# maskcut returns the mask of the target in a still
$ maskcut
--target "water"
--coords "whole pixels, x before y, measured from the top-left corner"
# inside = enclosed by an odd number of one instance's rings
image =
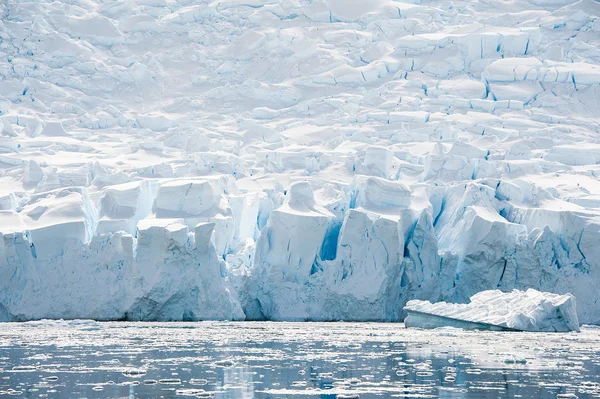
[[[600,397],[600,329],[588,327],[578,334],[472,332],[453,329],[426,331],[406,329],[400,324],[342,323],[240,323],[218,322],[186,323],[135,323],[57,322],[44,321],[27,323],[0,323],[0,397],[55,398],[188,398],[192,397],[245,398],[309,397],[332,398],[355,395],[361,398],[391,397],[492,398],[583,398]]]

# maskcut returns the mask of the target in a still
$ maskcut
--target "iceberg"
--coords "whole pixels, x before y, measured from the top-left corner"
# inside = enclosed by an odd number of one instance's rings
[[[456,304],[443,302],[433,303],[428,301],[412,300],[408,302],[404,308],[408,314],[404,322],[407,327],[412,327],[429,329],[447,326],[469,329],[504,331],[566,332],[571,331],[579,332],[579,325],[576,309],[576,298],[570,294],[561,295],[529,289],[525,291],[514,290],[507,293],[497,290],[482,291],[472,296],[469,304]]]

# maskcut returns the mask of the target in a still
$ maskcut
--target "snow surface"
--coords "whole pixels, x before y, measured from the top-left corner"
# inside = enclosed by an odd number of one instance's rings
[[[10,0],[0,4],[0,320],[66,318],[173,320],[191,319],[403,320],[403,306],[412,299],[463,303],[480,290],[532,289],[576,296],[579,322],[600,324],[600,182],[600,49],[600,3],[594,0],[454,1],[229,0],[192,2],[180,0],[46,1],[25,2]]]
[[[436,326],[428,324],[422,324],[419,314],[413,315],[410,311],[446,317],[452,319],[494,325],[523,331],[556,332],[579,331],[579,324],[576,311],[576,300],[571,294],[561,295],[540,292],[533,289],[525,291],[514,290],[508,293],[497,290],[482,291],[471,297],[469,304],[456,304],[441,302],[433,304],[428,301],[412,300],[408,302],[404,309],[410,312],[405,321],[406,326],[428,328],[452,325],[452,321],[448,320]]]

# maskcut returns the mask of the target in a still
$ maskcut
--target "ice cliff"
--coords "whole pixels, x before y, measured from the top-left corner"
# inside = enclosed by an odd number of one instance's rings
[[[403,306],[411,299],[465,303],[478,291],[530,289],[576,296],[579,322],[600,324],[600,144],[600,4],[593,0],[529,0],[516,2],[454,1],[223,0],[194,2],[157,0],[73,1],[6,1],[0,2],[0,320],[72,318],[152,320],[237,319],[304,320],[403,320]]]

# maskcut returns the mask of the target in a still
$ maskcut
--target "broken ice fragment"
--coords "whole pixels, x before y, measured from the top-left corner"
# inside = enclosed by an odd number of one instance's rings
[[[468,329],[475,329],[501,331],[506,330],[550,332],[556,332],[579,331],[579,324],[576,311],[576,298],[570,294],[561,295],[528,289],[527,291],[514,290],[508,294],[497,290],[482,291],[472,296],[470,304],[456,304],[441,302],[432,304],[428,301],[413,300],[408,302],[404,309],[408,312],[408,316],[405,320],[406,327],[431,328],[449,326]]]

